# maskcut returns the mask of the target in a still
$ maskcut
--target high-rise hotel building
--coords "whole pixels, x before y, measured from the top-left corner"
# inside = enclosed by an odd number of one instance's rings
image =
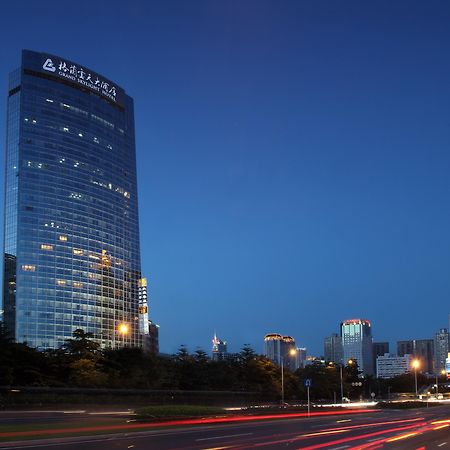
[[[349,319],[351,320],[346,320],[341,323],[341,334],[343,349],[343,354],[345,365],[350,360],[356,361],[360,370],[363,375],[374,375],[373,358],[373,344],[371,324],[368,320],[358,319]]]
[[[264,355],[273,362],[278,365],[284,364],[283,365],[290,370],[294,370],[296,365],[296,360],[294,352],[296,352],[296,347],[294,338],[276,333],[270,333],[264,336]]]
[[[58,348],[79,328],[92,333],[101,347],[142,346],[142,336],[139,329],[139,281],[141,277],[133,107],[133,100],[117,84],[84,66],[60,57],[24,50],[21,67],[10,74],[8,98],[6,153],[3,308],[5,325],[18,342],[25,342],[36,348]]]

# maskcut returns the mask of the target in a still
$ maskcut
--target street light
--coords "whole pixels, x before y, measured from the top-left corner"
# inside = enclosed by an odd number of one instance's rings
[[[341,363],[340,370],[340,378],[341,396],[341,403],[343,403],[344,394],[343,385],[343,367]],[[353,360],[351,359],[350,358],[347,362],[347,363],[350,367],[353,363]]]
[[[284,358],[281,354],[280,356],[281,362],[281,401],[283,407],[284,405]],[[292,348],[289,351],[289,356],[295,356],[297,352],[296,349]]]
[[[420,366],[420,360],[416,359],[412,361],[412,367],[414,368],[415,382],[415,394],[416,398],[418,397],[418,393],[417,378],[417,370]]]
[[[436,375],[436,389],[435,393],[436,395],[436,399],[438,399],[438,385],[439,381],[438,379],[439,375],[437,372]],[[440,375],[445,375],[446,373],[447,372],[443,369],[440,371]]]
[[[118,329],[119,332],[122,336],[122,345],[124,348],[125,344],[125,335],[128,334],[129,330],[129,328],[128,324],[124,323],[120,323]]]

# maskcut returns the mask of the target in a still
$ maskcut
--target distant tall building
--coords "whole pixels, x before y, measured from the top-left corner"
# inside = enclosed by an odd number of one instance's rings
[[[446,359],[450,350],[449,347],[449,334],[448,329],[442,328],[436,333],[434,342],[435,356],[435,366],[434,371],[437,375],[443,370],[445,370]]]
[[[296,353],[294,355],[290,354],[296,352],[296,348],[295,339],[290,336],[283,336],[282,344],[281,345],[281,349],[282,355],[284,359],[284,366],[288,369],[292,371],[296,370]]]
[[[374,373],[373,361],[372,338],[371,324],[368,320],[356,319],[349,320],[346,320],[341,323],[341,334],[343,346],[344,361],[348,361],[350,359],[357,361],[359,368],[363,375],[373,375]]]
[[[133,100],[114,82],[80,64],[52,55],[24,50],[20,67],[9,76],[6,141],[3,303],[5,325],[15,340],[40,349],[60,348],[77,328],[93,334],[93,340],[103,348],[116,348],[124,346],[142,346],[142,335],[139,326],[138,285],[141,275]]]
[[[156,324],[149,320],[148,325],[148,333],[144,337],[144,351],[151,354],[155,354],[155,355],[159,354],[159,325]]]
[[[264,336],[264,354],[266,358],[279,365],[281,364],[281,344],[283,336],[277,333],[270,333]]]
[[[397,341],[397,352],[398,356],[402,356],[406,354],[414,355],[412,357],[419,359],[421,364],[419,370],[425,373],[433,373],[434,369],[434,343],[433,339],[425,339],[421,340],[417,340]]]
[[[280,334],[276,333],[269,333],[264,338],[264,353],[266,357],[274,362],[276,365],[281,365],[282,358],[285,367],[291,370],[294,370],[296,363],[296,357],[290,354],[291,351],[296,349],[295,340],[290,336],[284,336]]]
[[[376,368],[376,361],[378,356],[382,356],[386,354],[389,354],[389,342],[374,342],[373,345],[373,354],[374,368]]]
[[[306,367],[305,366],[306,361],[307,357],[307,349],[304,347],[301,347],[297,348],[296,358],[296,362],[295,369],[302,368]]]
[[[212,360],[215,361],[220,361],[226,359],[228,354],[227,349],[227,343],[228,342],[220,340],[217,336],[215,332],[212,341]]]
[[[411,368],[412,356],[407,354],[403,356],[399,356],[386,353],[386,354],[378,356],[376,360],[376,376],[379,378],[391,378],[410,372]]]
[[[325,337],[324,342],[324,357],[326,362],[332,362],[335,364],[343,364],[343,349],[342,340],[341,336],[336,333],[332,333],[331,336]]]

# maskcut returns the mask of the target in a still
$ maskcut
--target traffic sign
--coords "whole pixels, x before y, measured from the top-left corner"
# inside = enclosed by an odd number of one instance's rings
[[[305,379],[304,382],[305,387],[311,387],[312,383],[312,380],[310,379]]]

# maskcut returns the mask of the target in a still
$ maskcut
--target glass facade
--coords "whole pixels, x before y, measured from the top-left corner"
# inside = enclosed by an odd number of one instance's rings
[[[343,349],[344,364],[348,364],[348,360],[356,360],[359,368],[363,375],[374,375],[373,358],[373,344],[371,326],[370,322],[368,320],[356,319],[352,319],[341,322],[341,334]]]
[[[7,118],[3,303],[5,324],[16,340],[38,348],[59,348],[77,327],[92,333],[101,347],[140,346],[138,286],[141,277],[134,131],[133,100],[121,89],[105,78],[81,66],[58,57],[24,50],[22,54],[22,66],[10,75]]]

